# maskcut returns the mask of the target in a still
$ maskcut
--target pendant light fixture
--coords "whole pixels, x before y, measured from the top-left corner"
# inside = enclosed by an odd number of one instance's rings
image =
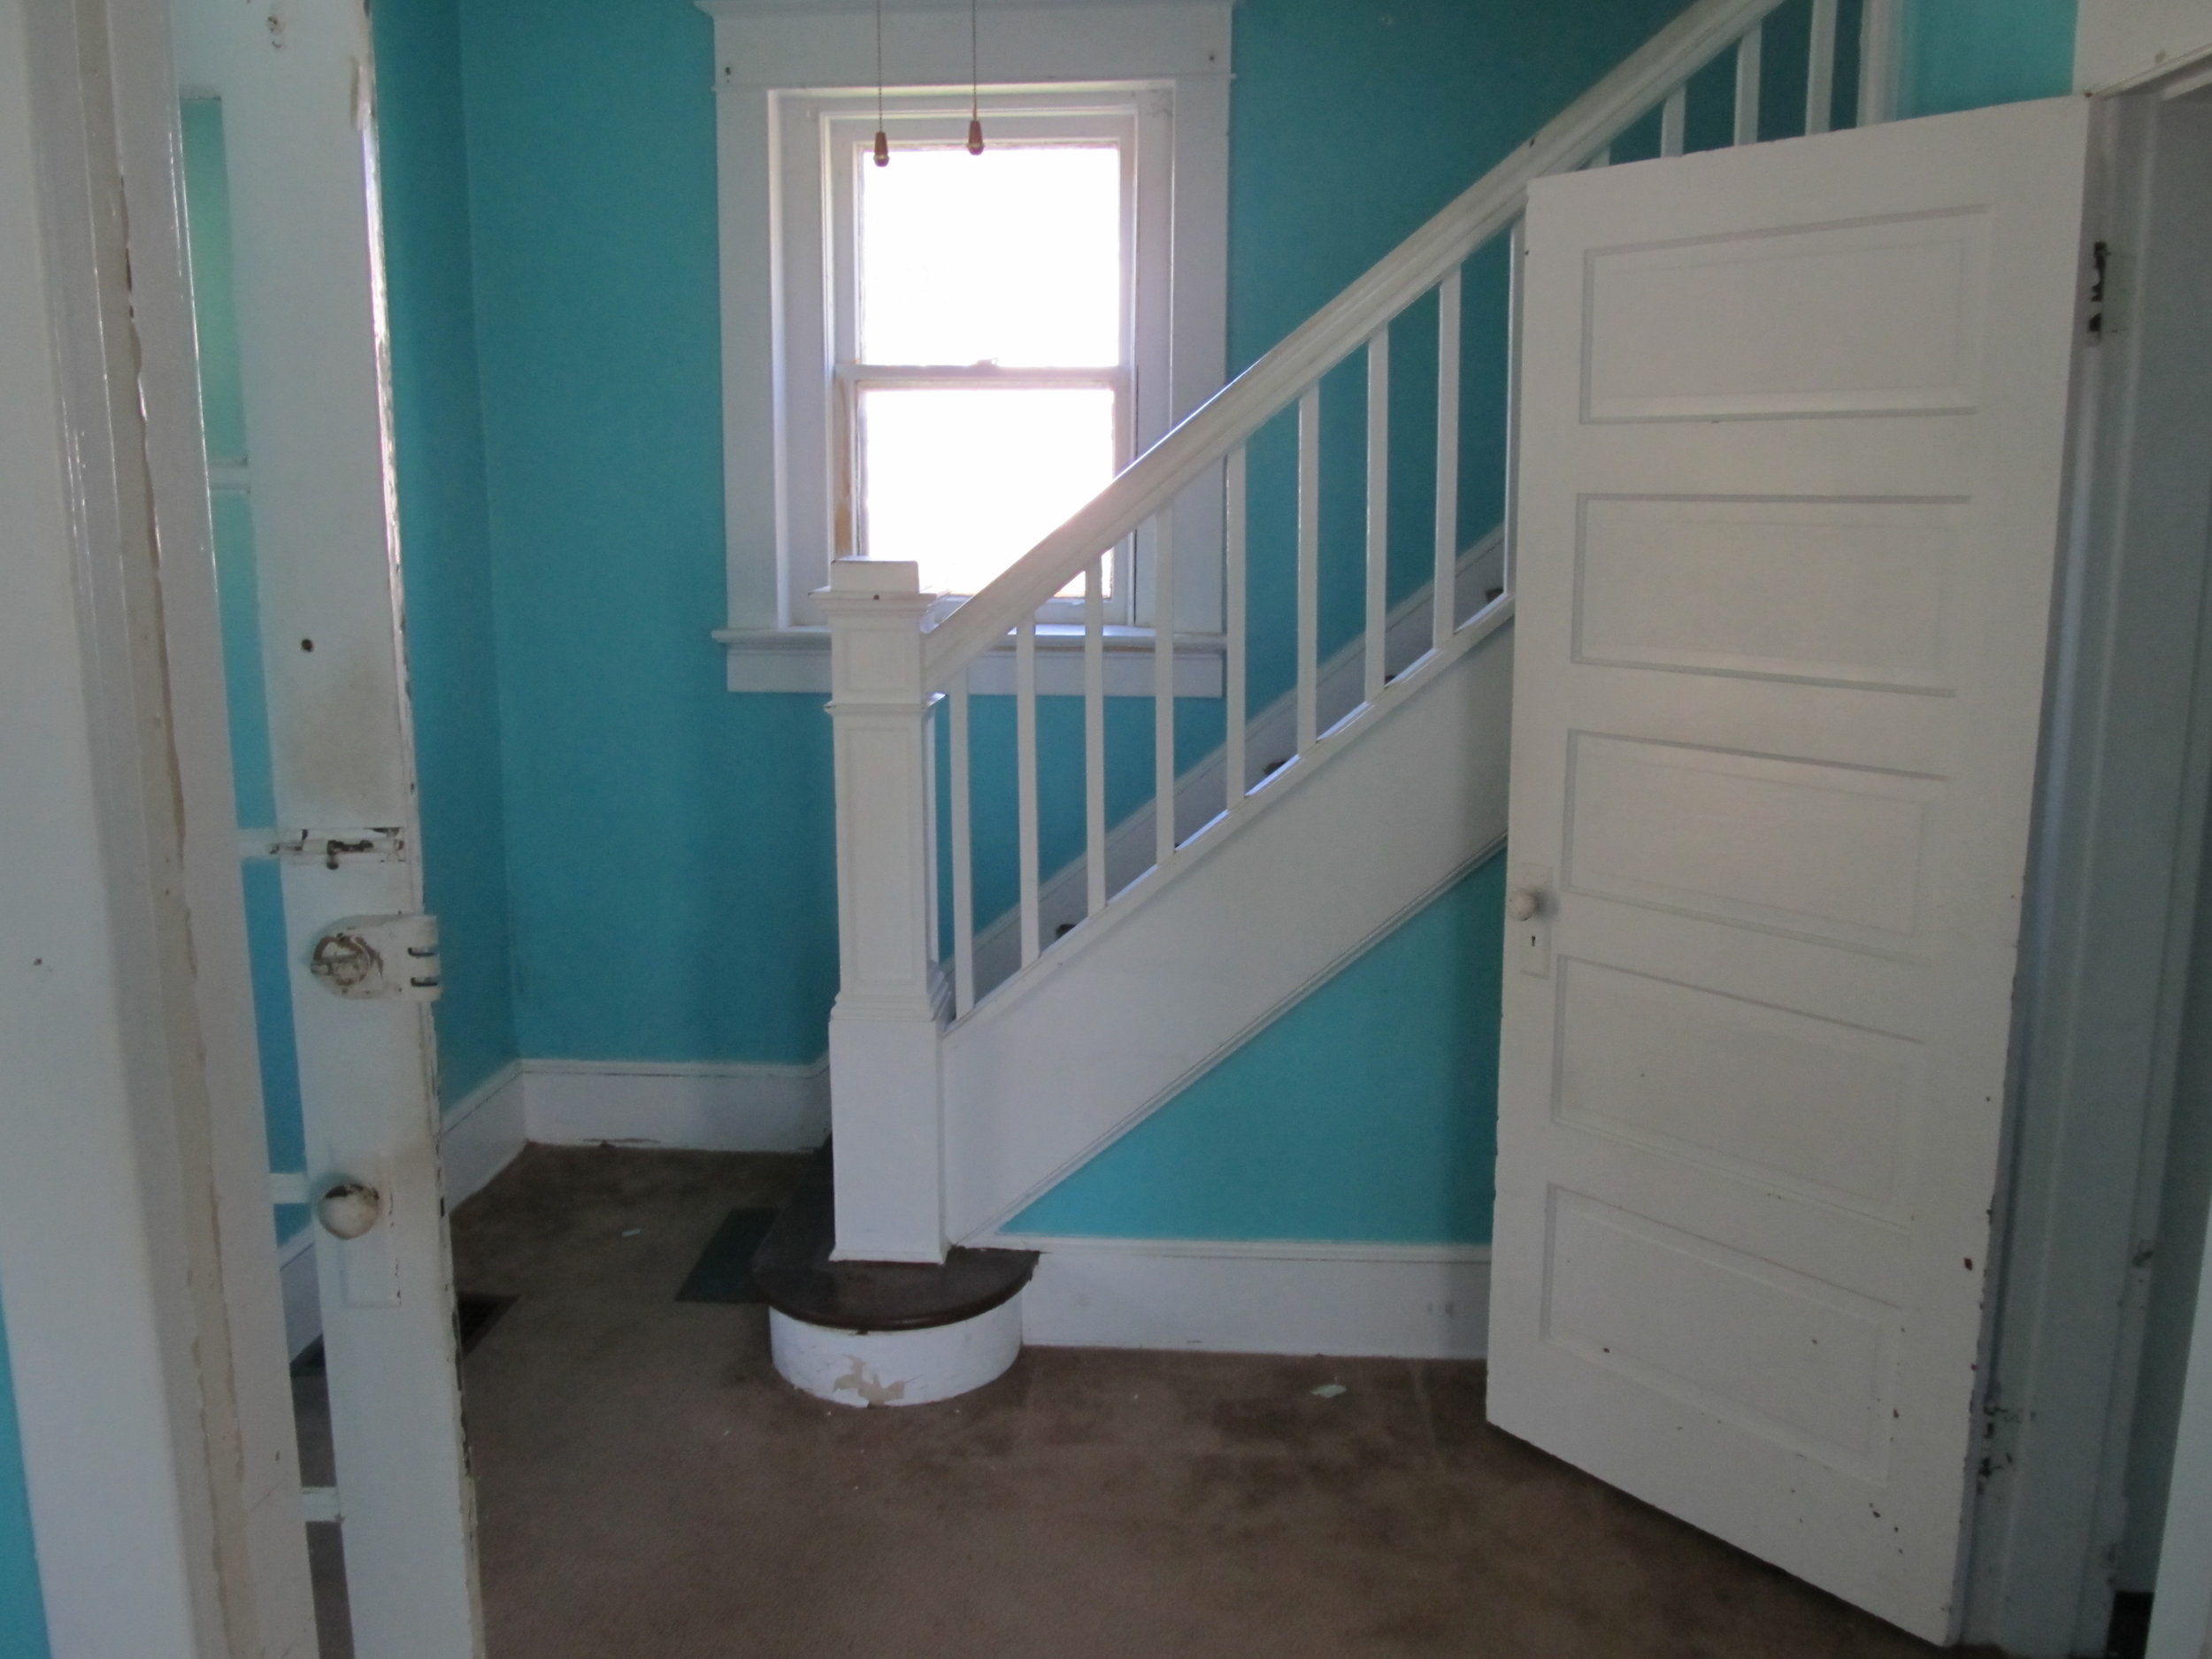
[[[874,135],[872,154],[874,165],[879,167],[887,166],[889,159],[889,149],[884,120],[883,26],[883,0],[875,0],[875,40],[878,92],[878,128]]]
[[[969,125],[966,147],[971,155],[981,156],[985,148],[979,117],[979,55],[978,44],[978,0],[971,0],[972,97],[971,120]]]

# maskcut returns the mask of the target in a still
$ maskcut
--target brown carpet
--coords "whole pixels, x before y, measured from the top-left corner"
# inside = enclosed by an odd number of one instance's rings
[[[675,1290],[730,1209],[779,1202],[799,1161],[760,1156],[534,1148],[454,1218],[461,1285],[521,1299],[465,1363],[491,1659],[1343,1659],[1368,1655],[1479,1655],[1490,1659],[1896,1659],[1933,1651],[1487,1428],[1479,1364],[1033,1349],[991,1388],[941,1406],[865,1411],[814,1402],[783,1386],[768,1363],[764,1308],[674,1301]]]

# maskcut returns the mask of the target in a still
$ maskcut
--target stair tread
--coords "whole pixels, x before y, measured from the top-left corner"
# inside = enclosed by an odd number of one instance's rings
[[[762,1242],[753,1259],[752,1279],[772,1308],[804,1323],[856,1332],[917,1330],[952,1324],[985,1313],[1006,1302],[1025,1286],[1039,1258],[1036,1252],[955,1247],[941,1264],[831,1260],[834,1233],[833,1164],[828,1147],[816,1156],[790,1202]]]

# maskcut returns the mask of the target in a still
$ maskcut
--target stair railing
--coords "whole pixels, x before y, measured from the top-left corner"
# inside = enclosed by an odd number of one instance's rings
[[[841,1256],[862,1259],[939,1260],[942,1252],[937,1160],[936,1045],[942,1022],[976,1007],[969,672],[980,657],[1011,647],[1014,681],[1019,962],[1025,972],[1052,947],[1041,927],[1037,696],[1038,610],[1079,579],[1083,585],[1082,671],[1087,920],[1134,903],[1499,623],[1512,604],[1511,412],[1509,409],[1503,592],[1463,618],[1457,595],[1463,267],[1502,236],[1511,240],[1507,396],[1517,400],[1518,240],[1530,184],[1541,176],[1609,164],[1616,142],[1657,111],[1660,156],[1681,155],[1688,138],[1690,81],[1724,53],[1733,53],[1732,142],[1759,141],[1765,22],[1786,0],[1698,0],[1635,53],[1119,473],[1105,489],[942,621],[910,562],[837,560],[821,599],[832,633],[841,981],[831,1039]],[[1294,752],[1255,781],[1247,763],[1247,445],[1263,426],[1296,407]],[[1222,810],[1184,834],[1177,810],[1173,503],[1217,467],[1225,482],[1225,733]],[[1104,697],[1106,559],[1125,539],[1149,527],[1153,554],[1154,846],[1151,866],[1116,892],[1108,880]],[[1434,531],[1427,649],[1393,673],[1387,664],[1391,326],[1432,292],[1438,297]],[[1363,351],[1366,385],[1363,666],[1359,701],[1325,724],[1319,619],[1322,378]],[[1891,118],[1899,0],[1861,0],[1855,125]],[[1802,132],[1825,133],[1833,124],[1839,0],[1811,0]],[[941,698],[949,737],[950,973],[939,960],[938,786],[930,722]]]

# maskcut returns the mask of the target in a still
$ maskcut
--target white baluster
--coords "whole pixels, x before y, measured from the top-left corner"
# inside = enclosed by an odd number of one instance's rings
[[[1678,87],[1668,96],[1662,108],[1660,155],[1663,157],[1678,157],[1684,153],[1686,127],[1687,83]]]
[[[1432,634],[1432,647],[1440,653],[1449,643],[1456,625],[1456,588],[1462,301],[1462,271],[1455,266],[1439,287],[1439,326],[1436,431],[1436,461]]]
[[[1016,630],[1016,718],[1018,855],[1018,880],[1021,964],[1025,967],[1035,961],[1041,951],[1041,924],[1039,894],[1039,826],[1036,693],[1035,619],[1033,615],[1025,617]]]
[[[1759,142],[1763,59],[1763,25],[1755,24],[1737,43],[1735,65],[1735,97],[1733,142],[1737,146]]]
[[[1832,101],[1838,15],[1837,0],[1811,0],[1811,36],[1808,64],[1806,132],[1809,135],[1827,133],[1832,126]]]
[[[975,1003],[970,725],[968,668],[957,671],[948,693],[953,917],[956,1013],[964,1016]]]
[[[921,621],[933,597],[919,591],[918,566],[910,562],[838,560],[830,565],[831,586],[817,595],[831,630],[841,987],[830,1019],[833,1125],[838,1148],[835,1170],[837,1255],[847,1259],[935,1262],[943,1256],[937,1010],[929,944],[930,801],[926,793],[929,703],[924,689]]]
[[[1386,326],[1369,341],[1367,353],[1366,599],[1363,697],[1371,705],[1379,699],[1386,680],[1387,580],[1388,576],[1389,331]]]
[[[1104,695],[1103,691],[1104,571],[1107,555],[1101,555],[1085,569],[1084,696],[1087,915],[1096,916],[1107,903]]]
[[[1317,695],[1320,457],[1320,389],[1317,382],[1307,388],[1299,398],[1297,434],[1296,626],[1296,751],[1302,757],[1313,748],[1317,733]]]
[[[1507,418],[1505,425],[1505,465],[1502,543],[1502,586],[1507,594],[1512,593],[1517,580],[1518,449],[1523,324],[1525,297],[1524,289],[1525,219],[1517,219],[1508,231],[1509,277],[1507,333]],[[1486,599],[1473,607],[1479,611],[1487,603]]]
[[[1601,169],[1611,165],[1612,145],[1609,142],[1594,151],[1584,165],[1586,170]]]
[[[1862,19],[1856,126],[1863,127],[1885,123],[1894,119],[1899,35],[1899,0],[1864,0]]]
[[[1240,443],[1228,455],[1225,472],[1225,809],[1233,815],[1244,806],[1249,784],[1246,752],[1247,726],[1246,634],[1247,448]]]
[[[1155,861],[1162,869],[1170,862],[1177,845],[1174,644],[1174,588],[1172,512],[1164,512],[1154,519],[1155,541],[1154,629]]]

